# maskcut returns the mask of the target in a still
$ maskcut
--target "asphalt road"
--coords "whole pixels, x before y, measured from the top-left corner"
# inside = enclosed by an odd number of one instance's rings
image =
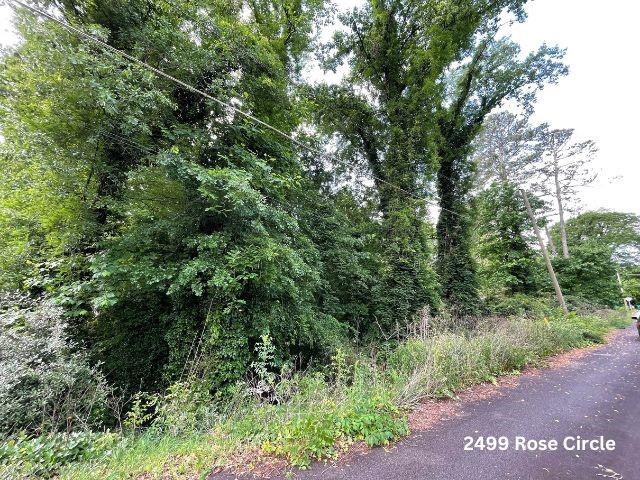
[[[507,390],[504,395],[466,405],[462,416],[443,422],[431,430],[417,433],[407,438],[388,451],[379,447],[367,454],[354,457],[347,464],[339,466],[317,465],[305,472],[296,472],[295,478],[304,479],[386,480],[441,479],[453,480],[540,479],[619,479],[640,480],[640,343],[636,329],[630,328],[618,334],[610,344],[588,353],[568,366],[543,371],[539,376],[524,376],[517,387]],[[563,444],[565,437],[576,437],[616,441],[614,451],[566,450]],[[467,436],[475,437],[508,437],[508,450],[482,450],[464,451],[464,443]],[[558,440],[557,451],[527,451],[516,448],[516,437],[537,440]],[[575,442],[569,441],[567,448],[575,447]]]

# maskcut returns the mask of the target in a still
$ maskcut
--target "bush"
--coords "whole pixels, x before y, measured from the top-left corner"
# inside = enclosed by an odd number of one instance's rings
[[[573,247],[569,258],[558,257],[554,258],[554,263],[560,284],[566,296],[580,297],[592,303],[610,307],[621,303],[619,287],[616,278],[616,266],[612,259],[612,253],[610,248],[593,243],[585,243]]]
[[[292,465],[305,469],[314,459],[335,456],[341,439],[348,444],[354,441],[364,441],[368,446],[386,445],[395,439],[408,433],[407,421],[402,412],[393,402],[388,392],[368,392],[352,388],[347,390],[345,398],[327,400],[301,411],[284,423],[273,425],[274,431],[273,437],[262,444],[263,451],[287,457]]]
[[[485,305],[491,314],[501,316],[523,316],[531,318],[538,316],[541,314],[551,315],[556,307],[553,299],[542,297],[538,298],[520,294],[507,297],[491,297],[486,299]]]
[[[110,453],[121,439],[117,434],[109,433],[75,432],[71,434],[59,434],[30,438],[23,433],[14,438],[7,441],[0,445],[0,478],[49,478],[55,475],[61,467],[73,462],[87,461]]]
[[[91,367],[85,355],[76,349],[65,333],[66,325],[62,318],[62,310],[46,299],[34,300],[16,293],[8,294],[0,295],[0,376],[3,380],[0,384],[0,434],[8,434],[14,431],[24,430],[34,433],[49,433],[63,430],[69,432],[80,427],[85,428],[98,425],[104,419],[108,390],[105,380],[95,367]]]
[[[368,446],[386,445],[396,438],[408,434],[408,426],[402,411],[393,403],[389,395],[378,394],[359,398],[357,402],[348,406],[339,422],[339,432],[347,438],[364,441]]]

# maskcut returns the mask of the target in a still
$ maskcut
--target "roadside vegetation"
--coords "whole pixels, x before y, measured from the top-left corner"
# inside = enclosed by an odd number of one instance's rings
[[[164,393],[137,395],[118,432],[57,434],[35,437],[18,436],[0,447],[0,473],[18,478],[102,479],[107,478],[189,478],[205,475],[216,469],[227,467],[249,469],[276,456],[287,460],[282,466],[308,467],[312,461],[334,458],[355,442],[363,442],[370,446],[385,445],[409,433],[406,416],[416,404],[426,398],[438,399],[455,397],[457,391],[478,383],[496,381],[499,376],[516,374],[526,366],[541,365],[546,357],[566,350],[603,342],[607,331],[629,325],[626,314],[618,312],[601,312],[598,316],[573,314],[566,318],[553,307],[538,303],[536,315],[486,319],[474,327],[433,325],[429,331],[409,338],[388,351],[367,355],[362,351],[339,349],[325,369],[302,372],[275,369],[271,339],[265,335],[258,346],[257,383],[239,382],[227,399],[212,403],[200,378],[188,378],[172,385]],[[266,399],[261,392],[270,392]]]
[[[640,221],[637,215],[608,211],[579,212],[575,190],[593,180],[589,160],[597,152],[593,142],[575,140],[573,130],[530,124],[537,94],[567,74],[562,48],[546,45],[526,53],[505,34],[511,23],[526,21],[525,0],[368,0],[352,11],[336,13],[336,5],[324,0],[224,0],[40,1],[21,6],[10,0],[20,41],[0,54],[0,478],[187,478],[229,465],[251,465],[266,459],[305,468],[314,460],[334,457],[355,442],[382,446],[408,433],[407,414],[422,398],[448,398],[467,386],[516,372],[557,352],[602,341],[607,331],[625,322],[611,312],[639,288]],[[551,297],[555,290],[538,246],[547,249],[571,313],[560,313]],[[344,74],[336,84],[306,77],[316,67]],[[328,27],[336,31],[329,40],[318,34]],[[536,225],[547,237],[535,243]],[[118,51],[148,63],[133,62]]]

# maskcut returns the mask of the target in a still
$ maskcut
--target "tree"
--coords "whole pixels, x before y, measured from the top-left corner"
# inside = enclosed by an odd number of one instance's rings
[[[473,156],[472,160],[477,166],[477,173],[474,182],[474,189],[481,191],[492,181],[513,182],[517,185],[527,185],[541,159],[542,151],[540,147],[540,140],[548,126],[544,124],[536,126],[529,125],[529,113],[525,110],[524,115],[517,115],[509,111],[503,110],[488,116],[473,144]],[[549,231],[548,221],[544,221],[544,227],[552,255],[558,255],[554,240]],[[549,206],[541,203],[542,215],[546,217],[551,213]]]
[[[565,223],[566,203],[575,194],[578,187],[586,185],[594,181],[596,177],[587,167],[597,149],[594,142],[590,140],[582,142],[573,142],[572,138],[574,133],[574,129],[554,129],[545,131],[541,138],[541,149],[544,154],[538,167],[537,172],[540,178],[536,183],[536,188],[543,194],[552,195],[557,203],[560,235],[563,256],[568,259],[569,253]]]
[[[474,188],[481,189],[494,181],[507,182],[513,182],[517,185],[522,185],[530,173],[531,166],[537,161],[539,154],[536,141],[546,125],[530,126],[528,115],[520,116],[505,110],[491,114],[486,117],[479,133],[473,143],[473,161],[477,166],[477,177],[474,181]]]
[[[509,182],[501,183],[495,182],[478,196],[477,245],[475,249],[479,258],[479,271],[484,293],[496,296],[520,294],[530,295],[536,293],[540,287],[541,281],[539,273],[541,267],[537,259],[537,254],[531,247],[533,240],[530,233],[532,226],[527,214],[524,203],[516,185]]]
[[[151,87],[153,80],[150,74],[135,66],[126,65],[115,55],[106,52],[96,59],[95,49],[59,28],[48,24],[46,28],[28,13],[18,11],[18,28],[25,40],[16,51],[3,57],[0,76],[4,94],[2,98],[2,133],[1,162],[7,181],[0,184],[0,222],[3,230],[10,233],[0,241],[0,247],[7,252],[6,275],[0,283],[10,282],[10,287],[21,287],[34,268],[51,258],[70,257],[90,248],[106,229],[107,201],[116,191],[107,185],[124,176],[124,164],[134,169],[145,157],[117,138],[123,137],[129,141],[144,142],[152,130],[159,129],[161,112],[171,102],[164,93]]]
[[[338,135],[339,146],[346,152],[353,153],[351,164],[357,167],[363,165],[375,184],[382,220],[380,233],[385,254],[385,264],[382,284],[385,301],[380,307],[378,316],[385,329],[391,328],[396,321],[403,323],[411,321],[416,311],[426,305],[438,306],[437,289],[430,266],[428,241],[424,233],[425,202],[421,200],[425,195],[425,182],[435,170],[433,108],[434,98],[438,96],[438,79],[474,30],[481,4],[497,14],[506,2],[495,8],[485,1],[470,2],[465,6],[452,2],[410,2],[374,0],[340,18],[349,31],[336,34],[326,67],[333,67],[346,60],[351,68],[347,79],[339,86],[322,86],[311,93],[317,115],[317,121],[326,133]]]
[[[300,223],[304,192],[318,188],[304,174],[292,146],[217,104],[75,36],[49,22],[36,21],[29,13],[18,11],[19,28],[25,40],[2,61],[3,164],[12,166],[10,180],[2,185],[2,222],[14,234],[6,248],[26,254],[9,281],[54,293],[69,319],[74,335],[91,347],[110,379],[125,389],[158,389],[179,375],[194,360],[214,391],[220,391],[246,373],[254,354],[253,344],[268,331],[273,336],[280,363],[304,351],[306,358],[325,355],[332,346],[328,338],[342,336],[346,329],[319,303],[323,270],[317,248]],[[279,2],[255,2],[248,20],[242,2],[62,2],[52,5],[59,16],[139,58],[290,133],[298,126],[299,118],[290,87],[296,72],[293,66],[311,44],[310,35],[320,10],[320,2]],[[11,184],[27,185],[34,180],[41,189],[12,192]],[[48,241],[55,247],[48,251],[38,247]]]
[[[626,267],[621,273],[621,277],[624,291],[624,296],[630,296],[636,299],[640,299],[640,265]]]
[[[338,134],[339,145],[352,154],[352,165],[366,168],[376,188],[383,225],[388,271],[385,283],[393,299],[387,310],[407,321],[426,300],[433,306],[433,282],[423,283],[433,275],[419,270],[430,262],[423,260],[424,242],[420,233],[425,206],[419,199],[427,194],[425,188],[441,164],[438,190],[441,197],[441,220],[438,230],[438,266],[445,300],[456,310],[475,299],[475,279],[471,258],[466,254],[468,238],[463,204],[458,204],[468,189],[467,174],[455,161],[468,156],[470,143],[486,115],[506,97],[530,99],[532,92],[526,86],[551,81],[565,70],[557,61],[561,54],[559,50],[545,47],[525,60],[517,59],[519,49],[507,40],[494,40],[498,20],[504,14],[513,14],[519,21],[524,19],[522,0],[455,2],[426,2],[390,0],[372,0],[341,19],[348,31],[336,34],[326,66],[334,68],[345,60],[350,66],[349,76],[341,86],[316,88],[312,97],[319,109],[318,122],[327,134]],[[469,278],[469,290],[465,293],[456,282]],[[450,76],[453,89],[447,89],[441,80]],[[411,284],[411,288],[398,289],[399,285]],[[448,215],[456,216],[450,223]]]
[[[585,212],[567,221],[566,226],[567,242],[571,250],[586,245],[593,245],[608,252],[617,270],[615,277],[619,274],[625,294],[636,297],[638,296],[638,269],[640,265],[640,217],[636,214],[600,210]],[[560,238],[560,230],[557,224],[552,230],[551,237]]]
[[[613,259],[622,266],[640,264],[640,216],[635,214],[602,210],[585,212],[567,221],[565,227],[567,243],[571,248],[589,242],[610,248],[613,253]],[[560,227],[556,225],[552,230],[552,237],[560,237]]]
[[[497,23],[490,21],[476,38],[474,43],[462,53],[465,60],[451,75],[451,90],[438,110],[440,138],[438,148],[439,166],[437,183],[441,209],[438,222],[438,270],[443,287],[443,297],[451,308],[465,314],[477,300],[475,272],[469,246],[470,214],[468,204],[473,179],[472,144],[487,116],[507,99],[514,100],[529,108],[535,98],[536,92],[546,84],[554,82],[568,71],[561,61],[563,53],[559,48],[545,46],[521,60],[519,46],[506,38],[496,38]]]
[[[313,29],[325,13],[326,7],[326,0],[285,0],[281,1],[265,0],[247,0],[246,4],[253,18],[254,24],[264,38],[269,39],[273,49],[278,53],[281,62],[294,77],[298,76],[302,67],[305,56],[313,44],[314,38]]]
[[[572,247],[572,257],[558,257],[554,258],[554,264],[563,292],[568,296],[577,297],[591,304],[603,305],[612,307],[621,304],[621,295],[616,276],[616,266],[611,257],[611,250],[607,247],[590,242],[586,242],[578,246]]]

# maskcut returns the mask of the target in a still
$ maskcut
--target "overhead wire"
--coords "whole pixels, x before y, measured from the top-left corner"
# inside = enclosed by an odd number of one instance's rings
[[[108,132],[102,131],[97,134],[112,139],[112,140],[123,141],[127,144],[127,146],[138,150],[149,155],[158,155],[163,151],[159,149],[155,150],[132,140],[127,139],[117,134],[115,134]],[[290,212],[289,213],[296,211],[300,205],[295,205],[281,198],[277,198],[275,203],[283,205],[289,208]],[[314,214],[316,213],[312,213],[308,216],[314,220],[326,220],[325,216]]]
[[[200,95],[214,102],[219,105],[232,111],[290,141],[295,145],[309,152],[316,154],[323,158],[327,158],[326,152],[298,140],[293,136],[251,114],[200,89],[169,74],[158,68],[154,67],[132,55],[131,55],[64,21],[47,12],[32,6],[20,0],[7,0],[28,10],[34,15],[43,17],[58,24],[69,31],[74,33],[85,39],[97,44],[103,48],[116,54],[152,72],[157,75],[177,84],[190,91]],[[417,197],[411,192],[387,180],[371,174],[372,179],[389,186],[417,201],[425,203],[462,218],[467,216],[458,212],[443,207],[436,202],[424,197]],[[350,167],[348,163],[333,159],[332,163]],[[356,180],[355,181],[366,186],[363,182]]]

